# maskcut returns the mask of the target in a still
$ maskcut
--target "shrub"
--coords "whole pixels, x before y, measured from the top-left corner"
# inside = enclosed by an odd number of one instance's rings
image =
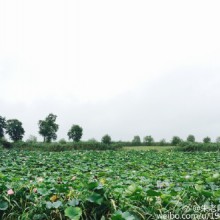
[[[59,143],[62,144],[66,144],[68,142],[63,138],[59,140]]]
[[[111,143],[111,137],[107,134],[103,136],[101,142],[104,144],[110,145]]]
[[[178,146],[180,147],[176,149],[179,151],[186,151],[190,152],[197,151],[204,151],[208,152],[213,151],[220,151],[220,144],[218,143],[202,143],[194,142],[196,143],[188,142],[183,142]]]
[[[195,142],[195,136],[193,135],[189,135],[187,138],[187,142]]]
[[[182,141],[178,136],[174,136],[171,141],[171,143],[174,147],[175,146],[179,145]]]
[[[210,137],[206,137],[203,139],[203,143],[211,143],[211,138]]]
[[[28,143],[36,143],[37,141],[37,137],[33,135],[30,135],[28,139],[25,141]]]
[[[63,151],[82,150],[116,150],[121,149],[121,146],[117,144],[114,144],[108,145],[98,142],[92,142],[94,143],[89,142],[85,142],[71,143],[69,142],[64,144],[55,142],[50,143],[40,142],[36,143],[16,142],[17,143],[13,143],[13,147],[14,147],[25,150],[38,151],[60,152]]]

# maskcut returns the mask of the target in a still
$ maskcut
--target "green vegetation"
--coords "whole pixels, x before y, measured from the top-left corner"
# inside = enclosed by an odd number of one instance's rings
[[[179,152],[130,151],[77,151],[57,153],[55,152],[44,152],[9,150],[1,150],[0,167],[0,219],[4,220],[25,219],[32,219],[36,220],[45,219],[92,219],[101,220],[99,219],[126,220],[157,219],[157,215],[171,212],[175,214],[190,213],[197,212],[191,208],[194,206],[201,206],[205,204],[212,205],[218,205],[220,197],[220,178],[219,169],[220,153],[196,153],[190,154]],[[183,210],[185,206],[190,207],[190,210]]]
[[[193,135],[189,135],[187,138],[187,142],[193,142],[194,144],[195,140],[195,136]]]
[[[56,132],[58,131],[59,125],[55,123],[56,121],[57,116],[53,114],[49,114],[46,118],[45,120],[39,120],[39,134],[43,136],[44,140],[44,142],[51,142],[52,140],[56,140],[57,138]]]
[[[69,131],[68,134],[69,139],[71,139],[75,142],[79,142],[83,134],[83,129],[78,125],[73,125]]]
[[[176,146],[180,144],[182,141],[178,136],[174,136],[171,141],[172,146]]]
[[[67,134],[73,142],[68,142],[64,139],[54,142],[57,138],[57,133],[59,126],[56,122],[57,115],[49,114],[45,119],[39,121],[39,134],[43,136],[44,142],[38,142],[36,137],[31,135],[25,143],[22,139],[25,132],[20,121],[16,119],[8,120],[0,116],[0,220],[30,220],[54,220],[58,219],[87,220],[146,220],[162,219],[157,215],[170,213],[175,214],[196,214],[192,206],[217,206],[220,201],[220,153],[220,138],[217,138],[216,143],[212,143],[209,137],[204,138],[203,143],[195,142],[194,135],[189,135],[185,141],[175,135],[170,142],[163,139],[157,143],[152,136],[145,136],[142,143],[140,136],[134,136],[133,140],[128,142],[118,141],[112,141],[110,135],[104,135],[100,142],[93,138],[88,141],[81,141],[84,129],[78,125],[73,125]],[[13,142],[9,142],[4,136],[5,132]],[[190,207],[190,210],[183,210],[185,206]]]
[[[22,140],[23,137],[25,132],[22,126],[22,124],[19,120],[15,119],[9,119],[11,120],[7,120],[6,129],[6,134],[8,134],[11,140],[13,140],[15,142],[21,140]]]
[[[132,144],[135,146],[140,146],[141,145],[141,141],[140,136],[134,136],[133,141],[132,139]]]
[[[154,140],[152,136],[148,136],[144,137],[143,143],[147,146],[151,146],[154,145]]]
[[[176,149],[176,150],[183,151],[188,151],[192,152],[201,151],[209,152],[214,151],[220,151],[220,143],[198,143],[186,142],[182,142]]]
[[[101,142],[105,144],[110,145],[111,143],[111,137],[107,134],[103,136]]]
[[[203,139],[203,143],[211,143],[211,138],[210,137],[206,137]]]
[[[117,150],[121,149],[122,146],[118,144],[114,144],[108,145],[103,143],[97,142],[63,142],[62,140],[58,142],[45,143],[47,142],[24,142],[20,141],[15,143],[5,142],[8,143],[9,143],[11,148],[14,149],[25,150],[34,151],[38,151],[59,152],[66,151],[85,150]],[[1,141],[0,143],[1,145]]]
[[[127,146],[122,148],[125,150],[135,150],[148,151],[150,150],[161,151],[159,152],[163,151],[172,150],[176,147],[172,146]]]

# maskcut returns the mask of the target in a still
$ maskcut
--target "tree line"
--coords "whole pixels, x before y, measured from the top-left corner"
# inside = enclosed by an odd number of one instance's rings
[[[10,119],[8,120],[4,117],[0,116],[0,139],[2,139],[5,133],[9,135],[10,139],[15,142],[22,140],[25,133],[24,129],[21,122],[17,119]],[[38,124],[39,128],[39,134],[43,137],[43,141],[49,143],[52,141],[57,139],[57,132],[60,126],[56,122],[57,116],[51,113],[43,120],[39,120]],[[183,140],[179,136],[174,136],[170,142],[166,142],[164,138],[159,142],[155,142],[153,137],[150,135],[144,137],[142,142],[140,136],[136,135],[133,139],[131,143],[136,146],[141,145],[152,146],[158,144],[162,146],[168,145],[178,146]],[[74,142],[78,142],[81,140],[83,133],[83,129],[81,126],[73,124],[69,130],[67,134],[68,138]],[[110,136],[107,134],[102,137],[101,143],[110,144],[112,141]],[[189,135],[185,141],[193,143],[197,141],[196,140],[194,135]],[[203,140],[203,143],[211,143],[211,138],[206,136]],[[216,142],[220,143],[220,137],[216,138]],[[36,139],[33,135],[31,139]],[[95,139],[91,140],[95,142]]]
[[[6,118],[1,116],[0,117],[0,139],[4,138],[5,133],[9,135],[10,139],[15,142],[20,141],[22,140],[25,133],[25,131],[23,127],[21,122],[17,119],[12,119],[6,120]],[[53,140],[57,140],[57,134],[56,134],[59,128],[59,126],[56,122],[57,116],[51,113],[43,120],[39,120],[38,124],[39,128],[39,134],[43,137],[43,141],[49,143]],[[78,142],[81,140],[83,133],[83,129],[81,126],[73,124],[69,130],[67,134],[68,138],[74,142]],[[104,135],[102,138],[102,142],[106,144],[110,144],[111,142],[111,137],[108,135]],[[36,141],[36,139],[33,135],[31,138]]]
[[[173,137],[170,142],[166,142],[166,141],[167,140],[163,139],[158,142],[155,142],[153,137],[149,135],[150,136],[145,136],[142,142],[140,136],[134,136],[133,141],[132,139],[132,144],[136,146],[140,145],[153,146],[159,145],[162,146],[169,145],[176,146],[183,142],[187,142],[194,143],[196,142],[195,136],[193,135],[188,135],[188,137],[184,140],[177,136],[173,136]],[[203,139],[203,143],[211,143],[211,139],[210,137],[206,137]],[[219,136],[216,140],[217,143],[220,143],[220,138]]]

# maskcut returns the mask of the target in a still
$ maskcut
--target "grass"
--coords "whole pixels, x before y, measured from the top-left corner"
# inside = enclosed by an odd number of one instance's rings
[[[155,150],[160,152],[163,151],[171,150],[175,147],[173,146],[127,146],[122,148],[125,150],[145,150],[143,151],[151,150]]]

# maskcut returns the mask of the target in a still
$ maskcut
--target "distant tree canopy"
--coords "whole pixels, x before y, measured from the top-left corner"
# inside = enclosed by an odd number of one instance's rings
[[[6,119],[5,118],[0,116],[0,138],[3,138],[4,136],[4,129],[6,129]]]
[[[69,138],[70,139],[71,139],[75,142],[79,142],[83,134],[83,130],[82,127],[81,127],[78,125],[73,125],[67,134]]]
[[[171,144],[174,146],[176,146],[182,142],[182,141],[178,136],[174,136],[171,141]]]
[[[111,137],[107,134],[103,136],[101,142],[105,144],[109,144],[107,145],[111,144]]]
[[[55,123],[56,121],[57,116],[53,114],[49,114],[46,118],[45,120],[39,120],[39,124],[38,122],[39,128],[39,134],[43,136],[44,140],[44,142],[51,142],[51,140],[56,140],[57,138],[56,132],[58,131],[59,125]]]
[[[6,131],[7,134],[9,135],[10,139],[14,141],[15,142],[21,140],[22,140],[23,136],[25,132],[22,126],[22,124],[19,120],[15,119],[9,119],[11,120],[7,120]]]
[[[187,142],[191,142],[194,143],[195,141],[195,136],[193,135],[189,135],[187,138]]]
[[[132,139],[132,143],[136,145],[140,145],[141,143],[141,141],[140,136],[134,136],[133,141]]]
[[[149,135],[149,136],[144,137],[144,140],[143,141],[146,146],[152,146],[154,142],[154,141],[153,137]]]
[[[211,142],[211,138],[209,137],[205,137],[203,140],[204,143],[210,143]]]

